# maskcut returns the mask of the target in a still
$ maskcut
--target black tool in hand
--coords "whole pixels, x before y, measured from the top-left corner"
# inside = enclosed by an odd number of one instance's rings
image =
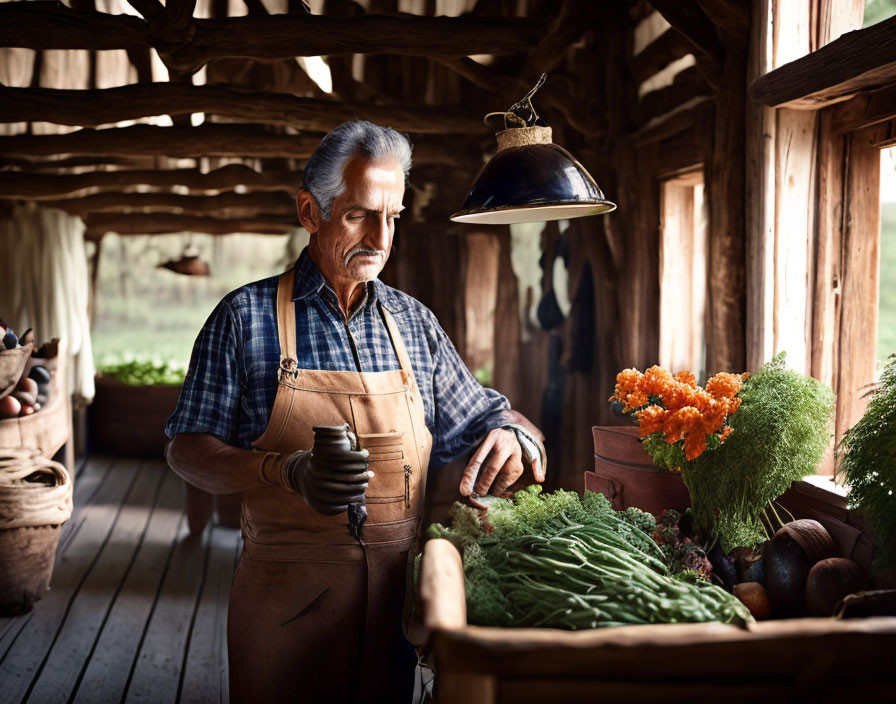
[[[366,499],[366,488],[371,474],[366,471],[368,466],[368,450],[358,450],[358,440],[348,424],[340,426],[317,426],[313,428],[315,436],[312,452],[312,463],[325,467],[328,475],[327,485],[342,496],[345,502],[340,508],[348,511],[349,531],[353,538],[360,540],[361,530],[367,518]],[[360,476],[364,481],[359,481]]]

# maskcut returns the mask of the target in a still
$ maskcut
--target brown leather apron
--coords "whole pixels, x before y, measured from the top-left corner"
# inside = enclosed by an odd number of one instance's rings
[[[301,496],[278,487],[265,487],[243,493],[241,522],[245,546],[234,579],[229,608],[228,635],[232,702],[394,702],[412,674],[398,661],[403,639],[401,624],[408,555],[417,537],[432,439],[424,421],[423,404],[399,330],[387,310],[380,308],[402,369],[383,372],[327,371],[297,369],[293,270],[281,275],[277,297],[277,317],[281,356],[278,391],[267,429],[254,444],[258,449],[288,453],[313,446],[312,426],[350,424],[361,445],[369,450],[370,468],[375,474],[366,491],[368,517],[362,533],[363,547],[348,534],[347,513],[325,517],[309,507]]]

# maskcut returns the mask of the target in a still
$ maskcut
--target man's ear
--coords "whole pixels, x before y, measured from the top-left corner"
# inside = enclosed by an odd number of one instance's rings
[[[307,189],[301,189],[297,195],[296,201],[298,216],[300,223],[309,233],[314,234],[319,229],[321,216],[320,209],[313,195]]]

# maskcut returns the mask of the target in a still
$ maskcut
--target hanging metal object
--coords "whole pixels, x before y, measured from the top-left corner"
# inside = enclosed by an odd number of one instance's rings
[[[187,243],[180,258],[176,260],[172,259],[158,265],[157,268],[165,268],[182,275],[199,276],[210,276],[210,266],[208,262],[200,257],[199,249],[194,247],[191,241]]]
[[[587,170],[566,150],[552,142],[551,128],[544,125],[532,102],[532,98],[546,80],[546,74],[542,74],[535,86],[520,100],[506,111],[486,114],[485,121],[487,125],[497,117],[502,116],[505,130],[497,133],[498,150],[478,174],[461,209],[450,217],[452,221],[465,223],[506,224],[566,219],[604,213],[614,210],[617,206],[607,199]]]

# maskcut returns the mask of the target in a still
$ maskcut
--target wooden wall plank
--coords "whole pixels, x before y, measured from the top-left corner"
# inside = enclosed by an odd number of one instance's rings
[[[143,538],[138,548],[134,564],[123,581],[75,692],[74,702],[120,701],[125,691],[131,670],[150,614],[156,603],[157,593],[165,575],[169,556],[183,519],[183,481],[162,464],[153,462],[149,468],[162,478],[162,484]]]
[[[12,704],[23,700],[40,666],[44,661],[58,635],[71,603],[76,596],[93,563],[108,540],[117,515],[117,509],[138,476],[138,467],[134,462],[118,461],[95,496],[94,502],[84,509],[85,520],[64,553],[57,558],[49,591],[32,614],[17,641],[22,647],[9,650],[0,663],[0,679],[3,683],[4,701]]]
[[[97,638],[105,624],[122,580],[133,565],[164,476],[157,468],[143,465],[118,512],[108,540],[88,573],[70,606],[60,631],[42,665],[28,699],[35,702],[68,701],[72,694],[83,670],[87,666]]]
[[[816,112],[779,109],[776,114],[775,191],[776,196],[775,217],[774,282],[773,346],[775,351],[788,351],[787,366],[801,373],[808,372],[810,361],[809,329],[811,325],[807,318],[812,267],[811,258],[814,227],[815,200]]]
[[[862,416],[868,401],[862,390],[873,381],[876,362],[880,250],[880,151],[869,145],[869,134],[873,134],[873,127],[850,135],[848,170],[844,179],[845,199],[844,227],[840,249],[842,284],[839,339],[839,373],[837,378],[836,441]]]
[[[773,109],[754,101],[746,102],[745,245],[746,301],[745,370],[755,373],[774,353],[774,312],[775,168],[776,122]],[[773,27],[770,0],[756,0],[752,5],[752,29],[748,57],[747,80],[752,81],[773,68]]]

